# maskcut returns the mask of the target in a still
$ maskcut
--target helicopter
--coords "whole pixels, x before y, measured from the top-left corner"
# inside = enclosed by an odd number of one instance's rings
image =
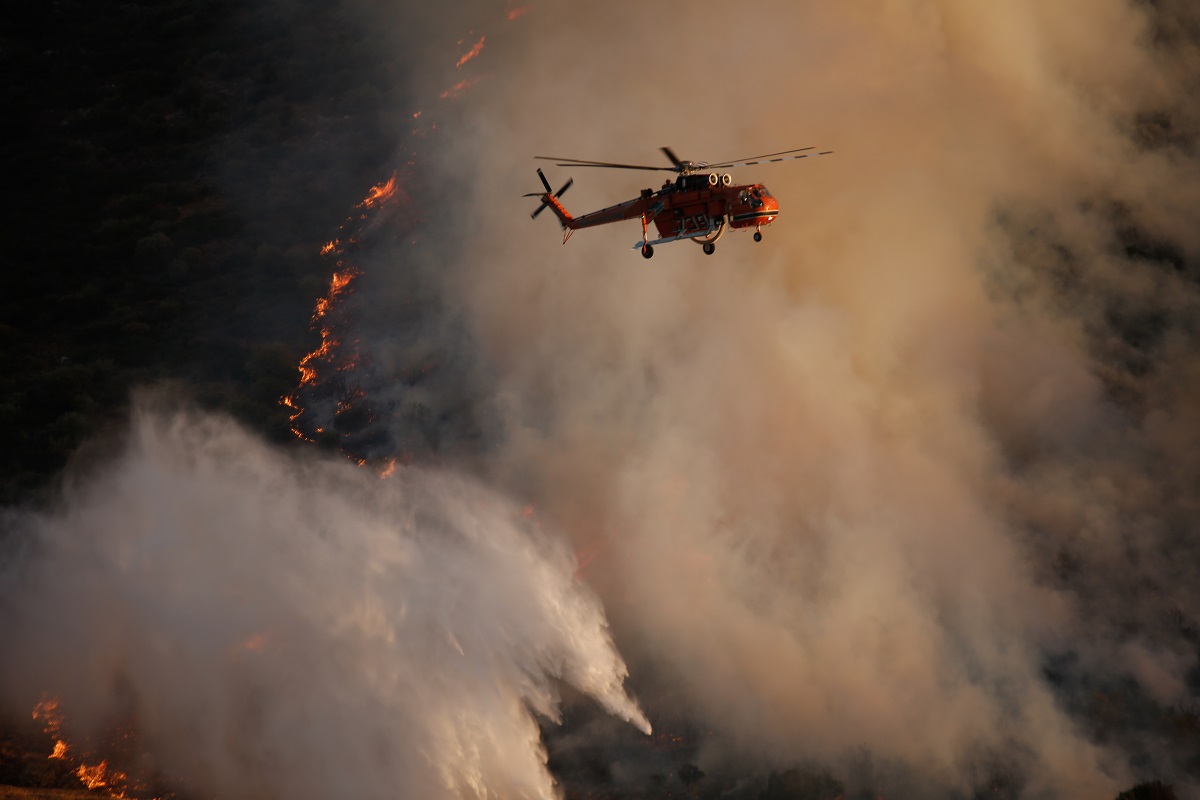
[[[664,171],[679,173],[674,180],[666,180],[658,191],[647,188],[636,198],[576,217],[569,213],[558,199],[574,184],[572,177],[555,192],[541,169],[536,170],[545,191],[523,195],[542,199],[530,216],[535,218],[548,207],[552,210],[564,230],[564,245],[576,230],[615,222],[641,218],[643,238],[633,245],[647,260],[654,255],[654,246],[689,239],[701,245],[705,254],[712,255],[725,229],[742,230],[753,229],[755,242],[763,241],[762,228],[772,223],[779,214],[779,204],[762,183],[735,185],[730,174],[716,171],[728,168],[786,161],[831,154],[832,150],[814,152],[813,146],[711,164],[679,159],[669,147],[661,147],[672,166],[648,166],[543,156],[534,159],[554,161],[556,166],[569,167]],[[650,239],[649,225],[653,221],[659,238]]]

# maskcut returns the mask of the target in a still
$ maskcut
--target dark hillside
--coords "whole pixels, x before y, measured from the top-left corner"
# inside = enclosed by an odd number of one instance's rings
[[[224,408],[279,439],[288,430],[276,400],[293,384],[296,358],[309,345],[305,323],[329,269],[317,252],[347,210],[384,169],[394,143],[393,126],[379,109],[403,106],[391,79],[379,69],[361,25],[342,4],[247,5],[220,0],[185,2],[86,3],[27,4],[0,37],[0,73],[7,111],[3,118],[4,216],[0,252],[0,499],[7,504],[31,499],[90,431],[121,413],[132,385],[168,379],[182,381],[203,404]]]

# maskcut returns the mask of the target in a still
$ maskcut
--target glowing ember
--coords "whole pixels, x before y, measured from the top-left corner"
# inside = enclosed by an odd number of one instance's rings
[[[440,98],[445,99],[459,96],[467,89],[475,85],[479,80],[478,76],[470,79],[465,79],[459,82],[449,89],[440,94]]]
[[[379,476],[382,479],[389,477],[395,473],[396,469],[396,458],[391,458],[384,468],[380,471]]]
[[[456,64],[456,68],[460,68],[467,62],[476,56],[482,51],[485,42],[486,36],[481,36],[477,43],[465,54],[460,58]]]
[[[268,635],[264,633],[258,633],[247,638],[241,645],[241,650],[249,652],[260,652],[264,650],[268,642]]]
[[[61,725],[62,720],[62,716],[58,709],[59,705],[59,701],[55,698],[45,698],[34,707],[32,715],[33,720],[44,719],[47,732],[57,731]]]

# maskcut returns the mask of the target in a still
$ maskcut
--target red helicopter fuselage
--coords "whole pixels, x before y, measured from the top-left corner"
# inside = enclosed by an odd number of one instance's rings
[[[779,204],[763,184],[734,185],[727,175],[707,174],[679,175],[674,181],[666,181],[659,190],[644,189],[637,198],[576,217],[571,215],[556,197],[547,197],[546,201],[566,231],[566,239],[576,230],[626,220],[641,219],[646,227],[652,222],[658,234],[658,239],[650,240],[645,236],[638,247],[683,239],[695,239],[703,243],[714,242],[726,228],[759,230],[774,221],[779,213]]]
[[[535,218],[548,207],[554,212],[564,230],[564,244],[576,230],[627,220],[641,219],[643,238],[633,246],[647,258],[653,256],[653,245],[689,239],[701,244],[708,255],[714,253],[716,240],[728,229],[753,229],[755,241],[762,241],[761,229],[773,222],[779,213],[779,204],[762,183],[734,185],[730,174],[714,171],[722,168],[774,163],[826,155],[832,151],[811,152],[816,148],[807,147],[713,164],[680,160],[668,146],[661,150],[671,163],[670,167],[605,162],[535,155],[536,159],[556,161],[557,166],[632,170],[669,171],[679,173],[675,179],[666,181],[659,190],[644,188],[636,198],[576,217],[569,213],[559,199],[574,182],[570,179],[556,192],[551,192],[551,185],[540,168],[536,172],[545,190],[524,195],[540,198],[541,203],[530,215]],[[650,239],[650,224],[657,230],[658,238]]]

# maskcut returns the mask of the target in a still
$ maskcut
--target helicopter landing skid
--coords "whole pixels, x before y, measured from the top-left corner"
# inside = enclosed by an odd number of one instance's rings
[[[720,226],[714,226],[707,229],[649,241],[639,240],[633,245],[632,249],[639,250],[646,246],[652,246],[677,241],[695,239],[699,239],[717,234],[723,230],[723,224]],[[715,241],[715,237],[709,240],[709,242]]]

